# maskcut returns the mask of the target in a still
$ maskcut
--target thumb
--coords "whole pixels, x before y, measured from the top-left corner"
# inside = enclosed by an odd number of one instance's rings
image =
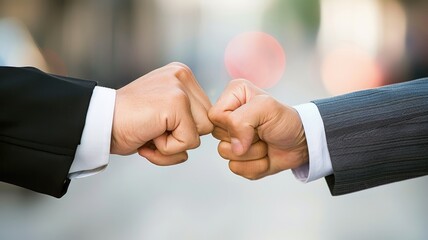
[[[253,84],[247,80],[240,79],[236,79],[231,81],[218,100],[211,108],[208,114],[211,121],[215,126],[220,127],[226,129],[227,121],[227,116],[232,112],[248,102],[256,95],[266,94],[264,91],[258,88]]]
[[[227,127],[230,137],[232,152],[237,155],[240,156],[246,153],[256,138],[259,139],[258,131],[258,127],[267,121],[267,117],[269,112],[269,106],[266,106],[266,99],[270,97],[267,95],[257,95],[250,101],[233,111],[229,114],[227,123]]]
[[[229,130],[232,152],[238,156],[244,155],[249,149],[253,140],[254,136],[255,129],[253,127],[249,126],[244,126],[244,125]]]

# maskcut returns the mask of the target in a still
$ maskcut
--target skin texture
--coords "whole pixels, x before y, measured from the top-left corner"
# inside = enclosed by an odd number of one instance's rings
[[[229,169],[236,174],[251,180],[255,180],[289,169],[293,169],[308,163],[308,150],[302,122],[296,110],[280,103],[247,80],[238,79],[231,81],[217,102],[209,111],[209,118],[215,126],[213,133],[214,137],[220,140],[218,147],[219,154],[224,158],[229,160]]]
[[[113,122],[111,144],[111,154],[129,155],[137,152],[154,164],[162,166],[177,164],[186,161],[188,156],[186,151],[198,147],[200,143],[200,136],[213,132],[213,126],[208,117],[208,111],[211,107],[211,103],[198,83],[192,72],[186,65],[179,63],[172,63],[155,70],[135,80],[117,91]]]

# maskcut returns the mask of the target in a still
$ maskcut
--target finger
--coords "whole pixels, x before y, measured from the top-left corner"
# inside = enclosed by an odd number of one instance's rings
[[[229,132],[226,130],[219,127],[215,127],[212,133],[213,137],[219,140],[231,143]],[[255,130],[252,143],[254,143],[260,140],[260,139],[256,131]]]
[[[262,141],[259,141],[251,145],[248,151],[244,154],[239,156],[235,154],[232,150],[232,148],[231,143],[223,141],[221,141],[218,146],[218,151],[221,157],[227,159],[235,161],[248,161],[255,160],[263,158],[267,156],[268,150],[266,143]]]
[[[195,77],[190,68],[181,63],[175,62],[173,63],[169,64],[175,68],[175,75],[178,80],[183,84],[184,89],[188,95],[190,102],[191,110],[193,117],[195,121],[197,130],[200,135],[204,135],[212,132],[213,128],[213,124],[211,122],[208,117],[208,110],[212,107],[211,103],[209,99],[199,84]]]
[[[212,123],[217,126],[227,129],[227,117],[229,113],[235,110],[246,103],[251,100],[253,96],[262,94],[266,94],[264,91],[258,88],[250,82],[246,80],[240,79],[232,80],[226,88],[216,103],[209,111],[208,115]]]
[[[139,155],[145,158],[151,162],[152,163],[159,166],[166,166],[178,164],[186,161],[188,157],[188,156],[186,152],[182,152],[170,155],[165,155],[163,154],[158,150],[150,146],[144,146],[138,149],[138,151]]]
[[[229,164],[229,169],[234,173],[241,176],[251,180],[256,180],[264,177],[268,175],[269,167],[269,161],[266,157],[265,158],[261,159],[249,161],[242,162],[244,161],[230,161]]]
[[[212,106],[211,102],[200,85],[193,73],[191,69],[186,65],[182,63],[176,62],[170,64],[174,65],[179,66],[179,70],[176,73],[176,77],[183,82],[188,89],[192,96],[194,96],[195,100],[199,103],[204,106],[204,108],[208,111],[211,107]]]
[[[230,137],[228,131],[220,127],[214,127],[214,129],[212,133],[213,137],[219,140],[223,141],[230,142]]]
[[[158,150],[164,155],[170,155],[174,154],[198,147],[200,143],[199,135],[196,129],[196,126],[191,114],[190,110],[190,106],[188,104],[186,97],[178,106],[174,114],[170,115],[167,120],[166,132],[152,140]]]
[[[209,120],[208,115],[208,110],[207,110],[200,104],[197,101],[190,99],[191,103],[191,112],[193,119],[194,119],[197,131],[200,136],[208,134],[212,132],[214,127],[211,121]]]

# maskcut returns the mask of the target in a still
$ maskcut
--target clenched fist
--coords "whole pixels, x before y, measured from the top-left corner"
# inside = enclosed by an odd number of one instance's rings
[[[198,147],[200,143],[199,136],[210,133],[214,127],[206,115],[211,107],[211,103],[199,85],[190,69],[182,63],[172,63],[147,74],[130,83],[117,91],[113,122],[111,145],[111,153],[126,155],[137,152],[156,165],[170,165],[180,163],[188,159],[186,150]]]
[[[219,154],[224,158],[230,160],[229,165],[231,171],[246,178],[253,180],[277,173],[281,171],[298,167],[308,162],[308,150],[303,126],[300,118],[297,112],[292,108],[279,103],[265,92],[246,80],[232,80],[217,102],[209,111],[209,117],[215,126],[213,133],[214,137],[220,140],[218,147]]]

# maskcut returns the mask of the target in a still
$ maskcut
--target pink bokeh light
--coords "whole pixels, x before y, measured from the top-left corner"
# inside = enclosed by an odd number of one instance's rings
[[[327,54],[323,61],[321,68],[323,82],[327,90],[334,95],[347,93],[355,91],[377,87],[382,85],[383,81],[383,72],[377,60],[361,49],[349,46],[350,47],[339,47]]]
[[[246,32],[238,35],[231,40],[226,48],[224,60],[226,68],[232,78],[243,78],[252,82],[257,86],[264,89],[272,87],[277,84],[284,74],[286,59],[284,50],[276,39],[270,35],[262,32]]]

